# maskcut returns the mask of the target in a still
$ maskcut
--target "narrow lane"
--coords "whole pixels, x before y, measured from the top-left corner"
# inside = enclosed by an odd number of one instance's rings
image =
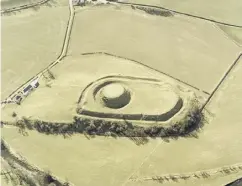
[[[60,54],[58,58],[48,66],[33,77],[31,78],[26,82],[19,87],[6,98],[7,99],[2,100],[2,109],[5,106],[4,101],[5,100],[15,97],[17,93],[18,92],[26,85],[32,81],[33,79],[41,77],[43,73],[44,73],[49,69],[56,65],[57,64],[66,56],[69,44],[70,37],[73,24],[75,13],[73,5],[72,0],[69,0],[69,13],[70,11],[68,23],[65,36],[64,39],[63,46]]]

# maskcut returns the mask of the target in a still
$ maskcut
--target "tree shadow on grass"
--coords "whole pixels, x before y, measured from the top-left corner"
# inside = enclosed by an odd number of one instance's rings
[[[129,139],[133,142],[138,146],[144,145],[148,143],[149,141],[150,140],[146,137],[128,137],[128,139]]]
[[[48,135],[61,135],[65,138],[70,138],[74,134],[82,134],[89,140],[93,139],[97,136],[104,136],[111,137],[115,139],[125,138],[128,139],[138,146],[147,144],[150,139],[156,140],[157,139],[161,139],[165,142],[168,143],[172,141],[175,141],[181,138],[189,138],[198,139],[198,133],[202,131],[202,127],[207,121],[203,113],[201,113],[199,109],[196,108],[188,114],[185,119],[173,124],[169,127],[165,128],[161,126],[155,126],[145,127],[133,125],[133,123],[129,121],[123,120],[119,122],[115,121],[107,121],[99,119],[94,120],[75,116],[73,119],[73,122],[68,123],[64,123],[50,122],[38,120],[30,120],[30,118],[23,117],[17,121],[15,125],[19,128],[19,132],[26,137],[29,133],[25,129],[34,130],[40,133]]]
[[[187,134],[183,136],[179,136],[177,135],[164,137],[148,136],[124,136],[126,135],[121,133],[117,134],[113,132],[107,132],[100,134],[98,134],[92,131],[90,132],[84,130],[80,131],[77,132],[71,129],[68,129],[69,127],[72,128],[72,126],[64,125],[51,126],[47,124],[37,125],[33,127],[31,124],[23,125],[23,123],[19,122],[17,122],[18,131],[21,135],[26,136],[28,136],[28,130],[35,130],[42,134],[49,135],[62,136],[66,139],[70,138],[75,134],[80,134],[85,135],[86,139],[90,140],[94,139],[99,136],[111,137],[114,139],[119,139],[124,138],[128,139],[132,142],[138,146],[147,145],[145,144],[149,143],[150,139],[155,140],[160,139],[164,142],[166,143],[170,143],[171,141],[175,141],[179,139],[180,138],[193,138],[198,139],[198,132],[194,132]],[[25,121],[25,123],[29,123],[27,122]],[[53,127],[53,129],[49,128]]]
[[[5,16],[8,16],[15,15],[22,12],[23,11],[27,10],[28,9],[32,10],[36,12],[40,10],[41,6],[43,6],[52,7],[57,6],[57,1],[55,0],[48,0],[48,1],[41,4],[31,4],[29,7],[29,4],[23,5],[22,5],[19,7],[15,7],[4,10],[3,14],[2,12],[1,14]],[[20,8],[22,9],[17,9]]]

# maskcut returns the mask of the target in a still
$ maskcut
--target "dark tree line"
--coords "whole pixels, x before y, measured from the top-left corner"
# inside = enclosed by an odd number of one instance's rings
[[[100,135],[118,137],[118,136],[131,137],[175,137],[189,135],[193,131],[200,129],[206,121],[204,115],[197,106],[190,111],[184,119],[176,123],[172,124],[168,127],[157,126],[145,127],[134,125],[130,122],[124,120],[122,121],[106,121],[99,119],[91,119],[75,116],[72,123],[61,123],[49,122],[38,120],[31,120],[25,117],[17,121],[16,124],[19,127],[20,131],[24,133],[25,129],[36,130],[41,133],[50,134],[61,134],[65,136],[69,136],[75,133],[84,133],[88,135]]]
[[[1,139],[1,151],[2,151],[1,155],[4,160],[8,163],[9,167],[10,170],[4,174],[4,177],[7,182],[11,182],[12,184],[16,185],[35,186],[39,185],[50,186],[67,186],[71,185],[68,182],[62,183],[53,177],[50,172],[46,171],[48,172],[41,171],[31,167],[26,161],[20,159],[10,152],[10,151],[5,141]],[[34,174],[30,175],[28,174],[30,170]]]
[[[166,17],[170,17],[174,15],[169,11],[159,9],[151,8],[144,7],[138,6],[134,7],[145,12],[149,14],[154,15]],[[132,8],[134,9],[133,6]]]

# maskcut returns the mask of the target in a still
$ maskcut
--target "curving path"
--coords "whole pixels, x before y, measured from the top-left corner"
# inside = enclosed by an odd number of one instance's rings
[[[46,71],[54,66],[60,62],[66,55],[68,49],[69,41],[71,33],[73,23],[74,19],[75,12],[74,9],[72,2],[72,0],[69,0],[69,12],[70,10],[68,25],[67,27],[61,52],[58,58],[48,66],[40,72],[33,77],[31,78],[26,82],[25,82],[13,92],[5,99],[6,100],[15,96],[16,96],[17,92],[21,90],[23,87],[34,79],[38,77],[41,77],[43,73],[47,72]],[[4,107],[4,100],[2,102],[2,107]],[[48,1],[50,0],[46,0],[44,1]]]

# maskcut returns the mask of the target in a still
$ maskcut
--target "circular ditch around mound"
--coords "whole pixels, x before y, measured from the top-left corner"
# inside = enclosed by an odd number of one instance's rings
[[[145,78],[123,77],[107,77],[96,81],[86,88],[82,93],[79,104],[79,108],[77,110],[78,114],[106,119],[123,119],[135,121],[143,121],[160,122],[169,120],[181,110],[183,106],[183,98],[179,94],[171,85],[166,83],[162,83],[159,81]]]
[[[23,118],[16,123],[16,126],[32,130],[34,129],[41,133],[70,135],[74,133],[81,133],[93,135],[108,135],[130,137],[164,137],[186,135],[198,128],[202,126],[205,120],[203,113],[200,112],[199,103],[195,94],[190,90],[165,83],[160,82],[159,80],[139,78],[129,77],[121,77],[109,76],[97,80],[89,84],[82,93],[79,100],[80,108],[77,109],[77,114],[73,117],[73,121],[70,123],[63,123],[51,121],[44,121],[37,119],[33,119]],[[126,106],[118,109],[109,108],[100,103],[99,94],[101,93],[110,98],[118,99],[127,92],[129,91],[131,98]],[[176,96],[172,98],[174,102],[175,106],[167,112],[163,108],[167,109],[162,104],[158,107],[157,97],[154,97],[154,90],[160,90],[158,99],[160,95],[164,100],[171,100],[172,94]],[[155,98],[150,106],[151,110],[143,110],[143,115],[140,109],[145,108],[149,105],[143,104],[145,98],[141,93],[141,97],[138,96],[138,91],[145,92],[145,95],[149,95],[149,98]],[[110,94],[102,93],[104,88],[117,83],[123,86],[118,86],[116,91]],[[153,109],[155,104],[159,112],[156,115]],[[102,110],[97,107],[91,108],[95,105],[99,105]],[[169,96],[164,96],[167,91]],[[112,86],[107,90],[113,90]],[[137,103],[136,97],[140,98]],[[146,93],[150,91],[150,95]],[[133,114],[129,112],[133,110]],[[133,108],[130,111],[129,107]],[[143,88],[146,86],[147,90]]]

